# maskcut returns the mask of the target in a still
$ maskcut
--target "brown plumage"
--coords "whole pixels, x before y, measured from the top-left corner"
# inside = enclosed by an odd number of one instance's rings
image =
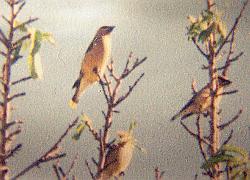
[[[135,140],[131,133],[126,131],[120,131],[119,130],[118,135],[120,139],[118,143],[112,146],[111,147],[108,152],[106,156],[106,160],[105,162],[104,169],[101,174],[102,174],[102,176],[103,180],[107,180],[113,177],[117,177],[126,170],[130,163],[133,155],[133,151],[135,146]]]
[[[69,103],[70,107],[74,109],[79,101],[80,96],[82,95],[86,88],[99,80],[98,77],[97,73],[101,76],[103,75],[107,62],[110,57],[111,51],[111,45],[110,34],[114,28],[114,26],[104,26],[100,28],[99,28],[93,40],[89,46],[85,54],[84,58],[82,62],[81,68],[78,79],[77,79],[72,87],[76,89],[74,95]]]
[[[204,87],[192,97],[186,105],[174,116],[173,116],[171,120],[174,120],[178,118],[179,117],[181,117],[182,120],[194,114],[198,114],[203,113],[209,110],[210,104],[211,104],[210,89],[211,86],[209,82],[205,87]],[[221,76],[219,76],[218,79],[219,85],[218,90],[218,94],[219,94],[223,93],[224,87],[229,85],[230,83],[231,85],[231,81],[228,80]],[[218,98],[217,101],[219,103],[221,99],[221,95],[216,98]]]

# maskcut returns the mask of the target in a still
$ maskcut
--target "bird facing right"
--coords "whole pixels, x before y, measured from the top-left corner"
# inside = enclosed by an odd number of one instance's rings
[[[74,95],[70,101],[69,104],[72,109],[75,109],[80,97],[86,89],[86,88],[99,80],[99,76],[97,75],[102,76],[105,70],[106,65],[111,53],[111,42],[110,35],[113,30],[116,26],[102,26],[97,32],[93,40],[89,46],[86,52],[82,62],[81,68],[78,79],[77,79],[72,87],[76,89]]]
[[[174,116],[173,116],[171,120],[174,120],[180,117],[181,117],[181,121],[182,120],[194,114],[199,114],[208,111],[211,103],[210,90],[211,84],[209,83],[204,87],[192,97],[186,105]],[[232,83],[232,82],[222,76],[218,76],[218,94],[222,94],[224,89],[224,87],[226,87]],[[222,95],[218,95],[217,100],[218,104],[220,102],[221,98]]]
[[[105,162],[104,169],[101,174],[102,174],[102,180],[107,180],[113,177],[119,178],[120,174],[122,173],[126,170],[130,163],[132,158],[133,152],[135,145],[135,140],[130,131],[118,131],[117,133],[119,137],[119,142],[116,144],[111,146],[111,147],[107,153]]]

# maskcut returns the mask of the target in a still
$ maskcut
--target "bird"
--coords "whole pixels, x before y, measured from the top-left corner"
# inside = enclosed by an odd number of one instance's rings
[[[98,176],[102,176],[102,180],[107,180],[111,178],[118,178],[127,168],[129,166],[132,159],[134,149],[136,142],[136,141],[131,132],[127,131],[118,131],[117,134],[119,138],[119,142],[116,144],[111,145],[106,155],[106,159],[105,161],[103,170],[98,175]]]
[[[181,121],[182,120],[194,114],[200,114],[205,112],[208,111],[211,103],[210,91],[211,83],[209,83],[199,91],[196,93],[194,95],[178,113],[171,118],[172,121],[180,117],[181,117]],[[232,83],[232,82],[225,77],[223,76],[218,76],[218,89],[217,94],[222,94],[223,92],[224,87],[226,87]],[[219,103],[221,99],[221,95],[219,95],[217,101]]]
[[[107,65],[107,62],[110,57],[111,53],[111,37],[110,35],[113,30],[116,26],[103,26],[98,29],[98,30],[94,38],[89,46],[86,51],[84,57],[82,61],[81,68],[78,79],[77,79],[73,85],[73,90],[75,87],[75,92],[72,98],[69,103],[69,105],[72,109],[76,109],[80,96],[83,94],[87,87],[93,84],[99,80],[99,76],[101,77],[103,74]]]

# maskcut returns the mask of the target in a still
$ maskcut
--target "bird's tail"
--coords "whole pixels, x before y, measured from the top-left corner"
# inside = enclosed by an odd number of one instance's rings
[[[70,101],[69,100],[69,105],[71,109],[76,109],[77,107],[77,105],[79,101],[80,96],[84,93],[86,89],[91,83],[85,80],[80,81],[77,85],[78,86],[74,86],[74,88],[76,88],[75,94],[74,95]]]
[[[181,116],[181,113],[180,112],[178,113],[171,118],[172,122],[173,121]]]
[[[69,102],[69,105],[71,109],[76,109],[77,107],[77,102],[73,101],[73,100],[72,98]]]

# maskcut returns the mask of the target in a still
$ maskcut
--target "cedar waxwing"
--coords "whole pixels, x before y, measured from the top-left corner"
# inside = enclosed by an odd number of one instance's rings
[[[106,159],[103,171],[102,172],[102,176],[103,180],[107,180],[113,177],[117,177],[126,170],[130,163],[132,158],[133,152],[135,145],[135,141],[136,141],[132,135],[132,133],[128,131],[118,131],[117,135],[119,136],[119,142],[116,144],[111,146],[108,152],[107,151]]]
[[[204,87],[192,97],[190,101],[180,110],[181,111],[174,116],[173,116],[171,120],[174,120],[178,118],[179,117],[181,117],[182,120],[194,114],[199,114],[208,111],[211,103],[210,90],[210,83],[209,83]],[[224,93],[223,92],[223,88],[231,84],[231,81],[222,76],[218,76],[219,87],[218,88],[218,94]],[[219,95],[217,101],[219,103],[222,95]]]
[[[76,88],[75,93],[71,100],[70,100],[69,104],[72,109],[75,109],[80,97],[88,86],[98,81],[99,80],[98,75],[102,76],[105,70],[106,65],[111,53],[111,43],[110,34],[114,28],[116,26],[102,26],[97,32],[93,40],[89,46],[85,54],[84,58],[82,62],[80,73],[78,78],[75,82],[72,88]]]

